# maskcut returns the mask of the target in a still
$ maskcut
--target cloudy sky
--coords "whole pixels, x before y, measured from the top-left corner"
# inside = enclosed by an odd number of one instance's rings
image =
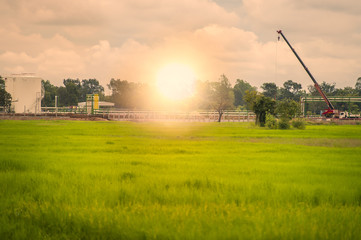
[[[0,75],[8,75],[14,73],[34,73],[58,86],[64,78],[97,78],[104,87],[113,78],[131,81],[152,83],[162,66],[171,63],[183,63],[193,69],[198,79],[214,81],[223,73],[234,83],[236,79],[242,79],[258,87],[265,82],[274,82],[280,86],[288,79],[301,83],[304,88],[312,83],[307,75],[284,41],[278,42],[276,30],[281,29],[319,82],[336,83],[336,87],[354,86],[357,78],[361,76],[361,1],[348,0],[190,0],[7,0],[0,0]]]

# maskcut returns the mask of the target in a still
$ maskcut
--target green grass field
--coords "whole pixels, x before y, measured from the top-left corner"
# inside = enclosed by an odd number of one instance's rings
[[[222,239],[361,239],[361,126],[307,126],[306,130],[272,130],[255,127],[247,123],[140,123],[118,122],[40,121],[0,121],[0,239]]]

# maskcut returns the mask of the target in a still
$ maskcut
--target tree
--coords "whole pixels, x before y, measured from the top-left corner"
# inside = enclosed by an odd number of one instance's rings
[[[334,107],[339,110],[343,111],[344,110],[350,111],[354,113],[359,112],[359,103],[350,103],[352,102],[346,103],[341,103],[335,102],[337,103],[333,103]],[[359,91],[355,88],[350,87],[346,87],[342,89],[335,89],[334,93],[336,97],[337,96],[344,96],[346,97],[359,96]]]
[[[291,99],[284,99],[281,101],[277,102],[276,107],[276,111],[275,109],[276,114],[280,120],[278,122],[278,128],[283,129],[289,129],[290,127],[290,120],[295,117],[297,116],[297,117],[301,115],[301,111],[300,104],[297,102]],[[304,128],[304,122],[299,120],[295,122],[294,121],[295,126],[299,128]]]
[[[81,82],[81,87],[80,92],[79,101],[83,102],[86,101],[86,95],[89,94],[98,94],[100,99],[104,99],[104,87],[103,87],[100,85],[98,80],[94,79],[83,79]]]
[[[291,99],[285,99],[276,103],[276,115],[281,119],[289,121],[290,120],[295,117],[296,117],[300,116],[301,112],[300,104],[297,102]]]
[[[64,86],[60,86],[57,90],[56,93],[58,97],[58,107],[60,107],[67,106],[68,99],[67,101],[68,96],[66,88]]]
[[[245,93],[247,90],[250,91],[256,91],[256,87],[251,86],[249,83],[243,80],[238,79],[237,78],[236,83],[233,89],[235,101],[234,100],[234,105],[237,106],[243,106],[246,104],[244,100]]]
[[[307,110],[308,108],[311,112],[319,114],[320,112],[324,110],[328,107],[326,103],[323,101],[321,102],[313,102],[307,103]],[[330,96],[334,95],[335,86],[334,82],[333,84],[329,84],[325,82],[322,82],[320,86],[320,87],[324,93],[328,96]],[[308,88],[309,93],[308,95],[314,96],[321,97],[320,93],[317,90],[314,86],[315,85],[309,85]],[[337,107],[336,104],[335,107]]]
[[[255,112],[256,116],[256,125],[263,127],[265,126],[267,112],[273,115],[275,110],[276,102],[275,100],[269,97],[267,97],[262,94],[255,91],[246,91],[246,94],[244,99],[247,103],[249,108]]]
[[[79,79],[73,80],[75,79],[64,79],[63,82],[64,85],[66,90],[66,94],[65,99],[63,99],[65,105],[68,106],[77,106],[80,98],[81,89],[81,85]]]
[[[100,98],[100,99],[104,99],[104,89],[99,83],[96,79],[88,79],[90,80],[85,79],[80,82],[79,79],[64,79],[63,82],[64,86],[58,87],[51,84],[49,80],[46,81],[42,80],[42,86],[45,92],[44,97],[42,100],[42,106],[44,107],[55,106],[55,96],[58,96],[59,98],[58,106],[75,106],[82,101],[86,101],[86,95],[91,94],[98,93]]]
[[[271,82],[269,83],[264,83],[261,87],[263,90],[263,95],[267,97],[274,98],[272,99],[277,99],[278,92],[278,88],[276,84]]]
[[[334,94],[336,87],[336,83],[329,84],[323,81],[320,86],[323,91],[326,95],[330,96],[334,95]]]
[[[361,77],[359,77],[356,82],[355,87],[355,91],[356,91],[358,96],[361,96]],[[357,103],[358,108],[359,112],[361,108],[361,103]]]
[[[109,89],[112,91],[112,95],[111,100],[115,103],[116,107],[123,108],[128,108],[132,109],[136,108],[140,106],[139,95],[140,97],[139,89],[141,84],[136,83],[118,79],[117,80],[113,79],[112,78],[110,82],[108,85]]]
[[[218,118],[218,122],[221,122],[221,119],[224,112],[224,110],[229,109],[233,107],[234,99],[234,93],[232,89],[231,85],[227,77],[224,74],[220,76],[219,82],[214,82],[210,83],[210,93],[209,98],[211,107],[218,112],[219,116]]]
[[[344,97],[353,96],[360,96],[361,91],[357,89],[360,87],[361,89],[361,78],[359,78],[356,83],[354,88],[351,87],[337,88],[335,83],[330,84],[325,82],[322,82],[320,86],[322,90],[326,95],[327,97],[338,96],[346,96]],[[342,111],[346,110],[350,110],[354,112],[358,112],[359,110],[359,103],[349,103],[333,102],[331,101],[334,107],[339,110]],[[312,111],[313,112],[320,112],[320,111],[325,109],[327,106],[324,101],[319,103],[308,103],[308,109]],[[315,96],[320,96],[320,95],[314,86],[308,86],[308,89],[310,93],[310,95]]]
[[[10,110],[12,98],[10,93],[8,93],[5,89],[5,82],[1,76],[0,77],[0,106],[1,106],[5,109],[3,110],[9,112]]]
[[[335,95],[336,85],[335,83],[330,84],[323,81],[320,85],[320,87],[324,93],[328,96],[332,96]],[[319,92],[317,90],[314,86],[315,85],[309,85],[308,88],[308,90],[312,96],[320,96]]]
[[[292,99],[298,101],[302,95],[305,95],[305,93],[306,92],[302,91],[302,85],[298,83],[291,81],[293,80],[289,80],[285,82],[284,81],[283,88],[280,89],[280,95],[279,99]]]
[[[355,87],[355,88],[359,93],[357,94],[361,95],[361,77],[359,77],[356,82]]]
[[[358,91],[355,89],[351,87],[346,87],[342,89],[335,89],[333,93],[334,93],[335,96],[358,96]]]
[[[55,97],[57,94],[58,87],[55,86],[51,84],[49,80],[44,81],[43,79],[41,82],[41,83],[44,90],[44,97],[41,102],[41,106],[44,107],[55,107]]]

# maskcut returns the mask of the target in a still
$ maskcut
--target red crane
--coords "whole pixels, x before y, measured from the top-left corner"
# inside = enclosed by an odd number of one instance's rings
[[[333,105],[332,104],[327,97],[320,87],[316,80],[315,80],[313,76],[301,59],[288,41],[282,32],[282,30],[278,30],[277,33],[280,34],[285,41],[288,45],[299,61],[310,77],[313,82],[315,87],[322,97],[326,103],[328,107],[322,114],[323,115],[328,118],[332,117],[336,114],[337,115],[338,114],[338,110],[334,109]]]

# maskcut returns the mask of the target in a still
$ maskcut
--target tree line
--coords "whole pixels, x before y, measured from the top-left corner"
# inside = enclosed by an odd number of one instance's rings
[[[220,120],[224,111],[233,109],[246,110],[253,110],[257,116],[257,123],[264,124],[267,113],[278,115],[286,115],[282,111],[280,106],[291,109],[298,104],[301,97],[308,96],[318,96],[319,94],[313,85],[307,86],[308,94],[303,88],[301,84],[290,80],[285,81],[281,87],[272,82],[263,83],[259,90],[246,81],[237,78],[233,87],[228,79],[223,73],[217,81],[197,81],[196,83],[194,96],[181,102],[173,102],[168,99],[163,99],[154,86],[144,83],[138,83],[117,79],[111,79],[107,86],[111,93],[109,96],[105,96],[104,89],[97,79],[63,79],[63,86],[53,86],[49,80],[43,80],[42,85],[44,92],[44,97],[42,100],[42,107],[55,107],[55,96],[58,96],[58,106],[77,106],[79,102],[85,102],[87,94],[99,94],[101,101],[109,101],[115,103],[116,108],[135,110],[159,110],[163,109],[196,110],[214,110],[218,112]],[[356,80],[355,87],[336,88],[336,84],[330,84],[323,81],[320,86],[327,96],[361,96],[361,77]],[[0,76],[0,106],[10,106],[12,97],[5,93],[4,80]],[[308,107],[310,114],[316,114],[327,107],[323,102],[318,103],[310,103]],[[335,107],[341,110],[351,108],[344,103],[334,103]],[[351,107],[353,112],[360,112],[360,104],[352,103]]]
[[[44,91],[44,97],[41,103],[42,107],[55,107],[55,96],[58,96],[58,107],[69,106],[77,106],[79,102],[86,102],[86,94],[99,94],[99,98],[104,101],[105,97],[104,92],[104,87],[100,85],[98,80],[94,79],[84,79],[80,81],[79,79],[63,79],[63,86],[58,87],[51,84],[49,80],[42,80],[42,87]]]
[[[216,110],[219,114],[220,121],[224,111],[233,109],[246,110],[253,110],[257,116],[257,124],[264,125],[267,113],[286,119],[296,116],[298,113],[300,97],[320,95],[312,84],[307,86],[308,94],[303,88],[301,84],[291,80],[286,80],[280,88],[273,82],[264,82],[260,88],[262,90],[257,92],[257,88],[246,81],[237,79],[233,87],[228,79],[223,73],[217,81],[196,81],[195,92],[193,97],[180,103],[172,102],[168,99],[163,99],[154,87],[145,83],[138,83],[117,79],[111,79],[107,86],[111,93],[108,97],[104,95],[104,89],[96,79],[80,80],[67,79],[63,81],[64,87],[55,87],[51,85],[49,81],[44,81],[45,96],[43,100],[44,105],[53,105],[55,94],[59,96],[60,106],[76,105],[80,101],[85,101],[86,94],[95,93],[101,94],[99,99],[114,102],[116,108],[136,110],[144,110],[169,108],[183,110]],[[327,96],[361,96],[361,76],[356,82],[355,87],[336,88],[336,85],[323,82],[320,85]],[[324,102],[318,103],[310,103],[308,107],[312,114],[317,114],[327,107]],[[354,102],[351,107],[354,112],[359,112],[360,106]],[[335,103],[335,107],[342,109],[346,109],[345,103]],[[288,114],[284,109],[289,109]]]
[[[248,103],[248,107],[252,109],[256,114],[256,124],[263,126],[268,124],[270,128],[275,128],[276,121],[275,117],[280,119],[279,124],[281,128],[288,128],[290,120],[295,117],[301,115],[299,101],[301,97],[312,96],[319,96],[319,93],[313,85],[308,85],[308,93],[302,89],[302,85],[289,79],[288,81],[284,82],[283,87],[279,87],[274,83],[264,83],[261,87],[262,93],[255,91],[247,91],[244,100]],[[361,77],[356,80],[355,88],[350,87],[340,88],[336,88],[335,83],[331,84],[324,82],[322,82],[320,86],[322,90],[328,97],[337,96],[343,96],[348,97],[357,96],[361,96]],[[360,111],[361,103],[333,103],[335,108],[341,110],[350,110],[357,114]],[[327,108],[324,102],[313,102],[308,104],[308,110],[307,114],[316,114]],[[294,121],[298,126],[302,127],[301,121]]]

